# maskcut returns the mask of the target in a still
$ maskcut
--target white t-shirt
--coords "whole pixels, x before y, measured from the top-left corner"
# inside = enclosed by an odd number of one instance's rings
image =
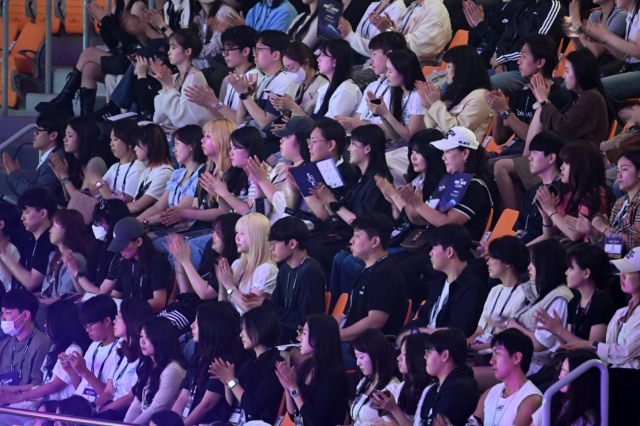
[[[342,116],[353,117],[355,114],[362,97],[362,93],[356,84],[350,78],[339,85],[329,100],[328,110],[324,117],[334,119],[335,116]],[[318,90],[318,97],[314,111],[317,114],[321,107],[330,84],[326,84]]]
[[[505,287],[501,284],[492,288],[485,302],[482,314],[478,324],[483,330],[493,314],[495,316],[500,315],[506,318],[513,318],[522,306],[526,298],[523,290],[521,286],[509,288]]]
[[[248,293],[255,289],[263,291],[271,295],[275,289],[278,270],[276,265],[272,263],[265,263],[258,266],[255,270],[249,282],[249,286],[246,286],[247,291],[241,290],[244,293]],[[235,276],[235,271],[240,267],[240,259],[236,259],[231,266]],[[229,298],[229,301],[241,315],[245,313],[235,304],[231,298]]]
[[[173,172],[173,167],[169,165],[164,165],[152,168],[145,168],[139,179],[138,191],[136,195],[140,192],[141,189],[145,189],[143,195],[148,195],[152,197],[156,200],[160,199],[164,193],[166,185]]]
[[[224,105],[235,111],[237,111],[240,100],[239,95],[228,82],[228,76],[223,79],[220,91],[220,96],[219,98]],[[255,68],[249,70],[241,75],[250,75],[257,74],[259,79],[265,75],[262,72]]]
[[[394,421],[389,416],[379,417],[377,409],[371,408],[371,400],[364,393],[357,395],[351,407],[350,412],[354,426],[371,426],[378,423],[390,422]],[[397,389],[400,384],[399,380],[395,377],[384,387],[383,391],[388,390],[393,395],[397,394]],[[358,388],[360,388],[366,380],[364,377],[358,384]]]
[[[267,90],[275,94],[282,95],[287,94],[294,97],[300,85],[300,83],[293,84],[284,70],[271,77],[267,77],[263,75],[258,78],[258,82],[256,94],[256,100],[265,99],[265,100],[269,98],[269,94],[264,91]]]
[[[416,410],[416,412],[413,423],[414,426],[423,426],[423,423],[420,414],[421,413],[424,402],[425,399],[428,392],[433,385],[428,385],[424,390],[421,396],[418,404]]]
[[[66,386],[57,392],[51,393],[48,397],[49,399],[58,401],[66,399],[70,397],[74,394],[74,388],[72,384],[70,376],[67,373],[62,366],[60,360],[57,360],[50,374],[48,376],[46,368],[47,362],[47,357],[45,357],[41,370],[43,373],[43,385],[52,382],[57,377],[61,380],[66,383]],[[65,351],[65,354],[70,355],[74,352],[78,352],[80,355],[84,355],[82,349],[74,343],[69,346]]]
[[[360,113],[360,118],[361,120],[370,122],[370,124],[382,124],[382,121],[380,117],[374,117],[367,104],[367,93],[370,92],[374,94],[376,98],[382,98],[385,105],[389,108],[391,96],[391,90],[387,79],[383,75],[379,79],[369,84],[365,90],[356,113]]]
[[[421,102],[418,93],[415,91],[411,91],[407,97],[403,97],[402,102],[403,111],[402,114],[402,123],[406,126],[408,126],[411,116],[412,115],[420,115],[422,116],[428,112]]]
[[[126,357],[120,358],[118,355],[118,359],[113,370],[112,376],[110,377],[113,381],[115,391],[112,398],[114,401],[126,395],[131,389],[138,379],[136,369],[139,363],[139,359],[129,363]]]
[[[20,254],[17,248],[13,244],[9,243],[7,247],[7,251],[8,257],[18,262],[20,257]],[[12,275],[6,276],[5,276],[1,269],[0,271],[0,280],[4,286],[6,292],[11,291]]]
[[[118,194],[122,192],[133,197],[137,194],[139,178],[145,168],[145,164],[135,159],[133,162],[121,164],[119,162],[112,165],[103,177],[103,181],[109,188],[113,192]]]
[[[545,330],[536,329],[534,332],[536,339],[549,349],[541,352],[534,352],[530,368],[526,376],[528,376],[537,372],[550,360],[551,356],[561,344],[558,338],[550,332]],[[566,326],[568,315],[568,303],[566,299],[558,297],[551,303],[546,311],[549,315],[553,315],[554,309],[557,313],[564,327]]]
[[[628,37],[624,37],[627,41],[635,43],[638,32],[640,29],[640,13],[635,14],[629,13],[626,18],[627,26],[625,35],[628,34]],[[640,62],[640,58],[629,57],[628,62],[631,63],[636,63]]]
[[[433,306],[432,312],[430,317],[430,321],[427,327],[430,328],[436,328],[436,321],[439,314],[443,306],[448,299],[450,288],[450,283],[446,279],[444,285],[441,295],[439,296],[437,304]]]
[[[118,339],[111,344],[104,346],[99,342],[93,342],[89,347],[84,357],[87,367],[102,383],[106,383],[108,379],[113,376],[113,369],[115,368],[118,358],[117,351]],[[90,402],[94,402],[97,397],[97,393],[92,389],[87,380],[83,378],[80,384],[74,393],[83,397]]]
[[[531,381],[527,381],[520,389],[507,398],[503,398],[502,395],[505,387],[504,383],[500,383],[491,388],[484,402],[484,424],[488,426],[496,425],[497,426],[507,425],[509,426],[513,425],[517,415],[519,407],[523,400],[532,395],[537,395],[542,397],[542,393],[538,389]]]

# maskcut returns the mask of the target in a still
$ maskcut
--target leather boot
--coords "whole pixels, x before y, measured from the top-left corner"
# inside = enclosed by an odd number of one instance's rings
[[[74,116],[73,109],[73,99],[81,84],[82,74],[77,68],[74,68],[72,72],[67,77],[67,81],[61,92],[55,98],[48,102],[40,102],[35,108],[35,110],[41,113],[50,110],[62,110],[72,117]]]
[[[96,96],[96,89],[80,88],[80,116],[86,116],[91,113],[93,113]]]

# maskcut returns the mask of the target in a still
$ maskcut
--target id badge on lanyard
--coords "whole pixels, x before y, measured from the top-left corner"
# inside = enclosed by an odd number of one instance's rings
[[[230,423],[235,426],[242,426],[246,423],[246,419],[245,415],[244,410],[239,407],[235,407],[229,419],[229,423]]]
[[[87,386],[84,390],[82,395],[87,401],[91,402],[95,402],[98,396],[97,392],[89,385],[87,385]]]
[[[19,385],[19,372],[18,370],[14,370],[7,373],[3,374],[0,375],[0,386],[14,386]]]

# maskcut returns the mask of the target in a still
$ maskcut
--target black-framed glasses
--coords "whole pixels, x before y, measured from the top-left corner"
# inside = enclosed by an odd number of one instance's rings
[[[88,331],[92,328],[92,326],[98,323],[100,321],[96,321],[96,322],[85,324],[84,323],[84,328],[87,332]]]
[[[257,47],[257,46],[252,48],[252,51],[254,55],[258,53],[261,50],[270,50],[268,51],[272,52],[272,49],[268,47]]]
[[[38,135],[38,134],[42,132],[47,132],[47,133],[51,130],[44,128],[36,127],[34,130],[34,134]]]
[[[221,54],[224,56],[228,56],[229,55],[231,51],[239,50],[243,49],[239,47],[230,48],[226,48],[226,47],[221,50]]]

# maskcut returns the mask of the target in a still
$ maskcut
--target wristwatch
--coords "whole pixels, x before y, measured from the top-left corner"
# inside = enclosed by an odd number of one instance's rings
[[[343,206],[338,202],[331,202],[330,204],[329,202],[329,207],[332,211],[337,213],[340,209]]]
[[[576,34],[580,36],[581,35],[584,33],[584,28],[582,25],[576,29],[575,32]]]
[[[69,181],[70,183],[70,178],[68,177],[64,177],[66,178],[62,178],[61,181],[63,185],[66,185]]]
[[[500,114],[500,118],[501,116],[502,120],[507,120],[507,119],[510,115],[513,112],[509,109],[506,110],[501,113]]]
[[[167,30],[167,26],[166,25],[164,26],[159,29],[161,33],[163,33]]]
[[[97,181],[95,184],[95,188],[98,189],[99,189],[105,184],[101,181]]]
[[[239,94],[239,98],[242,100],[246,100],[247,99],[249,95],[248,92],[243,93]]]
[[[236,379],[231,379],[227,384],[227,386],[230,390],[238,384],[238,380]]]
[[[548,101],[544,100],[546,101],[543,101],[539,103],[540,107],[544,107],[547,103],[548,105]]]
[[[591,349],[596,352],[597,352],[598,348],[598,346],[600,342],[596,341],[594,341],[591,346]]]
[[[81,277],[86,277],[86,274],[83,272],[78,272],[75,278],[77,282]]]
[[[295,389],[294,389],[289,392],[291,397],[294,398],[298,396],[299,395],[299,391]]]
[[[223,105],[219,102],[215,105],[215,107],[218,111],[219,110],[221,109]]]
[[[227,289],[227,291],[226,291],[228,296],[231,296],[234,291],[235,291],[235,287],[230,287],[232,288]]]

